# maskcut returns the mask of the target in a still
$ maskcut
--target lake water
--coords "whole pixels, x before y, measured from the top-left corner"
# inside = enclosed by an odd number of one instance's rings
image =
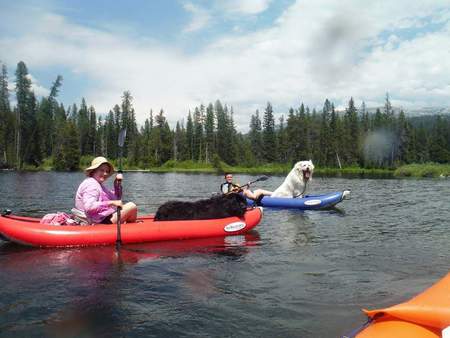
[[[40,249],[26,248],[0,241],[0,337],[92,337],[107,336],[146,337],[337,337],[350,332],[366,320],[360,309],[382,307],[404,301],[432,284],[449,271],[450,180],[422,180],[315,178],[309,185],[308,194],[350,189],[352,198],[339,204],[339,209],[327,211],[296,211],[265,209],[263,219],[254,232],[244,236],[134,245],[140,252],[125,250],[118,256],[113,247],[58,249]],[[39,216],[51,212],[69,210],[73,204],[74,192],[83,178],[83,173],[26,173],[0,172],[0,208],[10,208],[17,214]],[[136,201],[142,214],[155,212],[158,206],[169,199],[200,199],[218,190],[223,177],[203,174],[173,174],[125,173],[124,199]],[[274,189],[282,182],[282,177],[274,176],[260,188]],[[239,182],[244,183],[256,177],[235,174]]]

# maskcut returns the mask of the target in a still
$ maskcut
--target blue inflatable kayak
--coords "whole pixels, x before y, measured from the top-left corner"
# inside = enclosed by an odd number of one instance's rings
[[[317,195],[307,195],[302,198],[288,198],[276,197],[264,196],[259,204],[264,207],[281,208],[291,209],[306,210],[314,210],[330,208],[334,206],[350,195],[350,191],[346,190],[342,192],[333,192],[325,194]],[[254,205],[255,201],[247,199],[247,203],[250,205]]]

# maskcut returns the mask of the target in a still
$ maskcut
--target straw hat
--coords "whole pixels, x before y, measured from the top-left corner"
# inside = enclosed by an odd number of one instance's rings
[[[110,173],[109,177],[114,172],[114,168],[112,164],[104,157],[97,157],[93,159],[91,163],[91,166],[85,169],[85,172],[87,176],[91,176],[92,172],[103,164],[108,164],[110,168]]]

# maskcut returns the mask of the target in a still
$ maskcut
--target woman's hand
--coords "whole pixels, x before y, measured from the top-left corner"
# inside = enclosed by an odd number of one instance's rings
[[[109,205],[112,206],[119,207],[117,208],[122,208],[123,206],[123,204],[121,200],[111,200],[110,202],[109,200]]]
[[[118,173],[115,178],[116,181],[122,181],[123,179],[123,174],[122,173]]]

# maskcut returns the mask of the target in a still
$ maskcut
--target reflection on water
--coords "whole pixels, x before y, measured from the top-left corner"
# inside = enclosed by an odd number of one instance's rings
[[[339,204],[337,209],[322,211],[265,210],[263,220],[256,230],[244,236],[126,245],[118,254],[114,247],[55,249],[36,249],[0,242],[0,337],[23,336],[31,337],[176,336],[336,337],[348,332],[365,320],[359,308],[385,306],[403,301],[430,285],[447,273],[449,239],[447,235],[450,216],[448,201],[450,186],[449,180],[384,180],[316,178],[312,181],[308,193],[319,193],[348,189],[352,190],[352,199]],[[82,173],[11,173],[0,173],[0,208],[7,207],[22,215],[41,216],[46,213],[67,210],[72,207],[75,190],[84,177]],[[191,199],[203,198],[218,190],[222,176],[208,175],[128,173],[125,178],[125,199],[136,201],[142,214],[152,213],[167,199]],[[260,188],[274,189],[282,181],[283,177],[273,177]],[[254,177],[236,174],[240,182],[249,181]]]

